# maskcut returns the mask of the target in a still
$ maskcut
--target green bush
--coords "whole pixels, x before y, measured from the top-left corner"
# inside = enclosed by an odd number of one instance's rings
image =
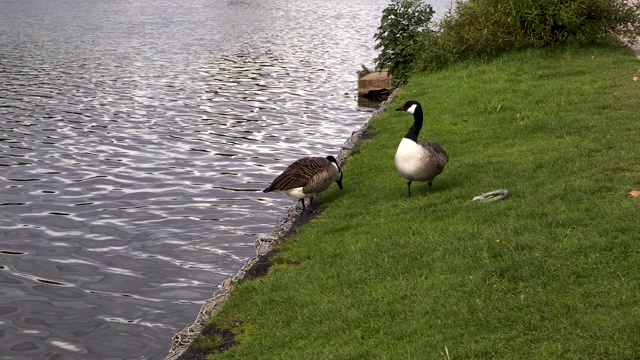
[[[418,47],[423,50],[417,54],[414,64],[417,71],[425,71],[436,70],[456,61],[499,54],[508,51],[531,47],[539,48],[563,43],[569,39],[585,43],[593,43],[612,37],[622,37],[626,39],[636,39],[640,34],[640,4],[633,4],[625,0],[469,0],[465,2],[457,0],[440,23],[436,32],[422,34]]]
[[[396,81],[400,82],[406,79],[411,71],[419,50],[416,45],[423,34],[433,32],[428,26],[434,13],[432,7],[419,0],[393,0],[383,11],[382,22],[373,38],[377,41],[374,49],[382,51],[374,61],[377,70],[387,69]]]

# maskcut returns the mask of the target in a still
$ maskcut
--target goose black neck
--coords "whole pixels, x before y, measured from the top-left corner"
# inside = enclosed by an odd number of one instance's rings
[[[417,106],[413,114],[414,118],[414,122],[413,124],[407,133],[404,137],[413,141],[416,142],[422,126],[423,122],[423,115],[421,107]]]

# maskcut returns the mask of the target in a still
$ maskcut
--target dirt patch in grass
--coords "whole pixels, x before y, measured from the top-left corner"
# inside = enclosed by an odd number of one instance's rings
[[[218,353],[226,351],[231,347],[237,344],[234,333],[229,329],[222,329],[212,326],[207,326],[202,331],[199,337],[196,338],[188,349],[179,356],[176,360],[196,360],[205,359],[207,355],[214,353]],[[208,339],[216,339],[215,341],[211,341]]]

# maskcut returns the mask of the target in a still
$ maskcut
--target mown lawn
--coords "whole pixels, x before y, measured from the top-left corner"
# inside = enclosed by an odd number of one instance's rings
[[[333,187],[316,200],[325,209],[321,216],[281,244],[280,252],[267,276],[240,284],[210,325],[233,331],[238,344],[221,353],[209,355],[213,359],[627,359],[640,358],[640,199],[626,196],[628,190],[640,188],[640,80],[640,62],[625,48],[569,46],[554,50],[532,50],[507,55],[492,61],[460,65],[440,72],[415,76],[396,96],[389,110],[370,120],[372,139],[362,141],[344,169],[344,191]],[[448,153],[451,160],[428,193],[427,183],[413,183],[411,199],[406,198],[406,183],[395,171],[393,160],[396,147],[412,122],[409,113],[391,111],[411,98],[422,102],[426,120],[419,138],[438,141]],[[511,195],[505,200],[482,203],[470,201],[474,196],[498,188],[508,189]]]

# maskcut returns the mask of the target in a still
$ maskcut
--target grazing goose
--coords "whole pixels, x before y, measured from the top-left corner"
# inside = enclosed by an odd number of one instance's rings
[[[304,157],[294,162],[290,165],[273,181],[269,187],[263,190],[265,193],[273,191],[286,194],[298,199],[302,202],[302,208],[305,209],[304,199],[317,194],[325,190],[335,181],[342,190],[342,179],[343,175],[339,166],[336,160],[332,155],[325,158],[321,157]]]
[[[410,188],[412,181],[428,181],[429,189],[431,192],[432,182],[435,177],[442,172],[448,160],[448,156],[438,143],[430,141],[417,141],[423,122],[423,114],[421,105],[416,101],[410,100],[395,111],[405,111],[413,115],[414,119],[414,123],[399,144],[395,157],[395,166],[399,173],[407,180],[408,190],[407,197],[411,196]]]

